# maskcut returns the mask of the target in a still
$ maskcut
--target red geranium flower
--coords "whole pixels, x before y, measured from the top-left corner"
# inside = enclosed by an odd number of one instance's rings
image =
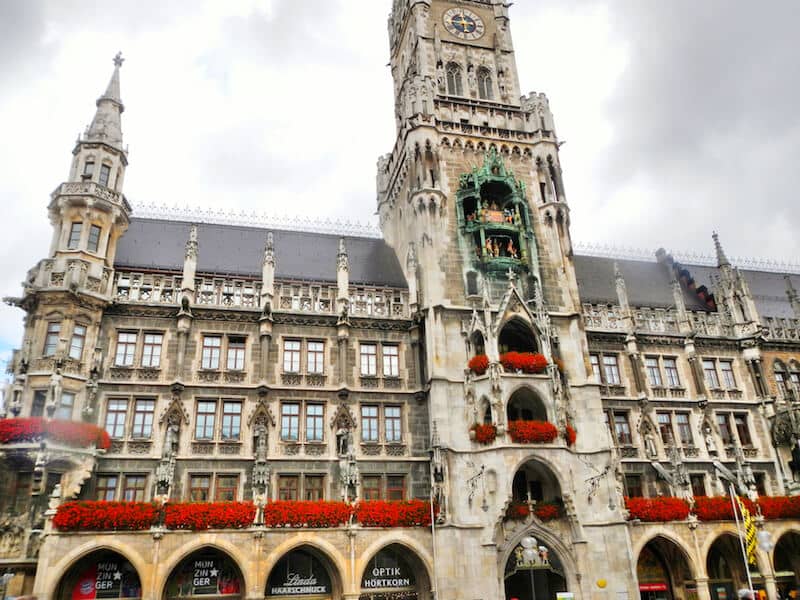
[[[554,424],[544,421],[526,421],[519,420],[509,422],[508,432],[514,442],[521,443],[552,442],[558,435],[558,431]]]
[[[489,364],[488,357],[484,354],[480,354],[473,357],[469,360],[468,364],[468,368],[476,374],[479,375],[483,375],[487,371]]]
[[[56,529],[64,531],[79,531],[144,530],[150,528],[155,521],[158,511],[157,505],[151,503],[131,502],[71,501],[60,504],[53,519],[53,524]]]
[[[530,374],[542,373],[546,368],[548,363],[545,357],[541,354],[537,353],[519,352],[512,351],[500,355],[500,361],[506,371],[512,372],[519,371]]]
[[[565,439],[568,445],[572,446],[575,444],[577,436],[577,432],[571,425],[567,425],[565,431]]]
[[[496,439],[497,433],[497,427],[493,424],[476,424],[471,427],[471,430],[475,432],[475,440],[482,444],[490,444]]]
[[[630,520],[637,519],[648,522],[657,522],[680,521],[685,520],[689,514],[689,504],[683,499],[672,497],[658,497],[652,498],[626,497],[625,502],[629,515]]]
[[[106,431],[93,424],[82,422],[59,420],[47,420],[41,417],[0,419],[0,444],[6,444],[24,442],[36,442],[50,440],[69,446],[87,447],[93,444],[97,448],[106,450],[110,447],[111,441]]]

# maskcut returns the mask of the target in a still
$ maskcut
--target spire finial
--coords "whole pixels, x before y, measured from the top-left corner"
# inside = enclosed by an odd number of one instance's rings
[[[122,52],[117,52],[113,60],[113,65],[114,63],[115,67],[120,68],[125,60],[122,56]]]
[[[718,267],[726,266],[730,266],[730,263],[727,258],[725,254],[719,239],[718,233],[715,230],[712,234],[712,239],[713,237],[716,253]]]
[[[346,247],[345,238],[341,237],[339,241],[339,247],[337,257],[337,261],[338,269],[345,271],[349,269],[349,261]]]

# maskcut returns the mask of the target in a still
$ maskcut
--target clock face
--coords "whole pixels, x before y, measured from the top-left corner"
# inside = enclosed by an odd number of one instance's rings
[[[483,36],[485,32],[485,26],[481,18],[475,13],[469,10],[458,7],[447,10],[443,16],[443,23],[448,32],[460,39],[465,40],[476,40]]]

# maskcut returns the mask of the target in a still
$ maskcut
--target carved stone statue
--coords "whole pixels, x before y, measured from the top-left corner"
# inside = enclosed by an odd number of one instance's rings
[[[256,425],[255,431],[256,447],[255,456],[256,460],[266,462],[267,458],[268,431],[266,426],[263,422]]]
[[[170,422],[168,425],[165,432],[165,438],[162,450],[162,459],[171,459],[177,453],[179,436],[179,426],[175,423]]]
[[[446,93],[446,81],[445,70],[443,65],[441,61],[437,63],[436,70],[436,81],[439,92],[443,94]]]
[[[341,457],[349,456],[353,451],[353,439],[352,434],[349,428],[343,426],[336,430],[337,451],[337,455]]]
[[[470,65],[467,71],[467,78],[468,88],[472,96],[477,95],[478,86],[477,77],[474,66]]]
[[[644,437],[645,450],[647,457],[651,459],[655,459],[658,457],[658,453],[656,441],[652,430],[649,426],[645,428]]]
[[[51,376],[49,386],[49,396],[48,411],[52,413],[58,405],[60,403],[62,391],[62,383],[63,377],[60,369],[56,369],[54,373]]]
[[[714,439],[713,433],[710,426],[706,425],[703,430],[704,435],[704,439],[709,455],[713,456],[717,456],[717,450],[716,443]]]

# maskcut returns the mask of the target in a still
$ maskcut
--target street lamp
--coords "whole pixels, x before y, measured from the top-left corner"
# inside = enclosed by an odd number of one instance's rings
[[[532,563],[536,560],[537,554],[535,549],[538,544],[536,539],[530,536],[526,536],[520,540],[520,544],[523,548],[522,556],[526,563],[532,566]],[[529,567],[529,572],[531,591],[531,599],[536,600],[535,591],[534,573],[532,568]]]

